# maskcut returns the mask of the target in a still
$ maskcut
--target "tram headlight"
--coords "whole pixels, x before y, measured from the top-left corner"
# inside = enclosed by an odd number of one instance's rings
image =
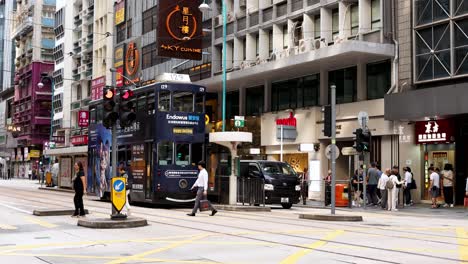
[[[273,191],[274,190],[274,186],[271,184],[265,184],[264,186],[264,190],[269,191]]]
[[[300,185],[296,185],[295,187],[295,191],[300,191],[301,190],[301,186]]]

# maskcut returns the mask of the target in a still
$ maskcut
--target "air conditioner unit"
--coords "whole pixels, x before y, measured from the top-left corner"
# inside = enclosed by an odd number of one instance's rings
[[[244,7],[245,9],[246,5],[246,0],[239,0],[239,3],[240,7]]]
[[[262,63],[262,60],[259,55],[258,57],[257,55],[256,59],[255,64],[258,65]]]
[[[270,55],[268,59],[268,61],[272,61],[276,60],[277,54],[276,50],[275,52],[274,50]]]
[[[240,67],[242,69],[246,69],[251,67],[251,64],[247,61],[242,61]]]
[[[221,15],[219,15],[215,17],[215,26],[219,26],[222,25],[223,21],[223,16]]]
[[[313,48],[317,50],[318,49],[320,49],[322,41],[319,39],[315,39],[313,42]]]
[[[314,44],[314,40],[310,39],[302,39],[300,40],[299,41],[299,45],[297,50],[298,54],[307,52],[312,50],[315,49]]]

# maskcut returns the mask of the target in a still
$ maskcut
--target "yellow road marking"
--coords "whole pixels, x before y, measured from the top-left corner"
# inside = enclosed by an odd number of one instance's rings
[[[133,260],[138,260],[145,257],[146,256],[161,252],[181,246],[187,244],[189,244],[197,240],[202,239],[208,236],[209,236],[209,234],[205,234],[203,235],[195,236],[190,239],[179,241],[175,243],[173,243],[165,247],[159,248],[134,255],[126,257],[120,258],[116,260],[106,263],[109,264],[118,264],[127,262]]]
[[[17,228],[17,227],[6,224],[0,224],[0,229],[11,230],[16,230]]]
[[[72,242],[50,243],[40,244],[28,245],[12,246],[8,246],[0,247],[0,251],[0,255],[5,254],[16,251],[33,249],[44,248],[60,247],[65,246],[80,246],[84,245],[103,244],[108,244],[127,243],[131,242],[138,243],[149,243],[159,240],[164,241],[164,239],[173,239],[182,238],[193,237],[193,235],[180,235],[178,236],[174,236],[155,238],[136,239],[114,240],[104,240],[88,241]]]
[[[40,220],[36,218],[32,217],[25,217],[26,220],[35,224],[37,224],[44,227],[49,228],[54,228],[58,226],[56,225],[51,223],[45,222],[47,221]]]
[[[344,231],[342,230],[337,230],[331,233],[330,233],[320,240],[313,243],[314,244],[307,245],[305,246],[309,249],[303,249],[291,255],[282,261],[281,264],[292,264],[297,263],[298,260],[302,257],[313,251],[313,250],[325,245],[329,242],[325,241],[326,240],[331,240],[344,233]]]
[[[60,258],[83,259],[96,259],[110,260],[122,258],[119,256],[93,256],[87,255],[89,256],[81,255],[74,255],[52,254],[48,254],[26,253],[7,253],[9,254],[4,254],[2,255],[9,256],[18,256],[45,257],[56,257]],[[149,258],[140,258],[136,260],[147,262],[154,262],[177,263],[201,263],[199,264],[206,263],[215,263],[213,262],[206,261],[204,262],[200,261],[180,260],[167,259]]]
[[[464,262],[468,261],[468,234],[465,230],[464,228],[458,228],[456,229],[458,244],[459,242],[459,251],[461,263]]]

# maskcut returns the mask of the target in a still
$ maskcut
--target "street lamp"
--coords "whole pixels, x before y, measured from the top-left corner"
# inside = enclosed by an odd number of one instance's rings
[[[225,130],[225,126],[226,122],[225,123],[226,111],[226,63],[227,53],[226,49],[227,45],[226,46],[227,22],[227,12],[225,0],[222,0],[222,10],[223,30],[222,53],[222,129],[223,133]],[[199,10],[203,12],[208,11],[211,9],[204,1],[199,7]]]

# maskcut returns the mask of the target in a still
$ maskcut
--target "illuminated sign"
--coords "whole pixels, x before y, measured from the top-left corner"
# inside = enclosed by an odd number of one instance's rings
[[[124,72],[123,67],[118,67],[120,68],[116,68],[116,87],[122,87],[124,82],[124,80],[123,76]]]
[[[71,137],[71,143],[74,145],[87,145],[88,143],[88,136],[86,135],[81,135],[77,136]]]
[[[420,122],[416,122],[415,126],[416,138],[416,144],[437,143],[450,143],[455,141],[454,134],[454,125],[452,121],[446,119],[444,120],[430,121]]]
[[[185,127],[174,127],[173,129],[173,133],[176,134],[189,135],[193,135],[193,128]]]
[[[125,1],[121,0],[123,1],[115,1],[117,2],[115,5],[115,25],[118,25],[124,22],[125,22]]]
[[[292,112],[290,112],[290,114],[288,118],[286,118],[276,119],[277,131],[277,139],[280,140],[295,140],[297,137],[297,131],[296,129],[297,125],[297,121]]]
[[[159,0],[159,19],[157,36],[158,44],[158,55],[166,57],[186,59],[197,60],[201,60],[202,56],[202,14],[198,7],[198,1],[184,0],[179,1],[165,0]]]
[[[133,83],[139,83],[140,81],[139,73],[140,59],[140,54],[138,49],[139,43],[135,42],[130,42],[127,47],[125,54],[124,62],[125,64],[125,71],[126,77],[132,81],[132,82],[126,80],[123,82],[127,85],[129,85]]]
[[[295,117],[294,117],[292,112],[290,112],[290,116],[287,118],[277,119],[276,121],[276,125],[278,126],[282,125],[283,126],[289,126],[296,127],[297,125],[297,121]]]
[[[40,151],[38,150],[30,150],[29,157],[32,158],[39,158],[40,156]]]
[[[89,125],[89,112],[84,110],[80,110],[78,113],[78,126],[81,127],[88,127]]]
[[[122,67],[124,63],[124,51],[125,47],[123,44],[122,46],[116,47],[114,53],[114,66],[115,68],[120,67]]]
[[[206,113],[205,116],[205,123],[206,125],[209,124],[210,120],[210,118]]]

